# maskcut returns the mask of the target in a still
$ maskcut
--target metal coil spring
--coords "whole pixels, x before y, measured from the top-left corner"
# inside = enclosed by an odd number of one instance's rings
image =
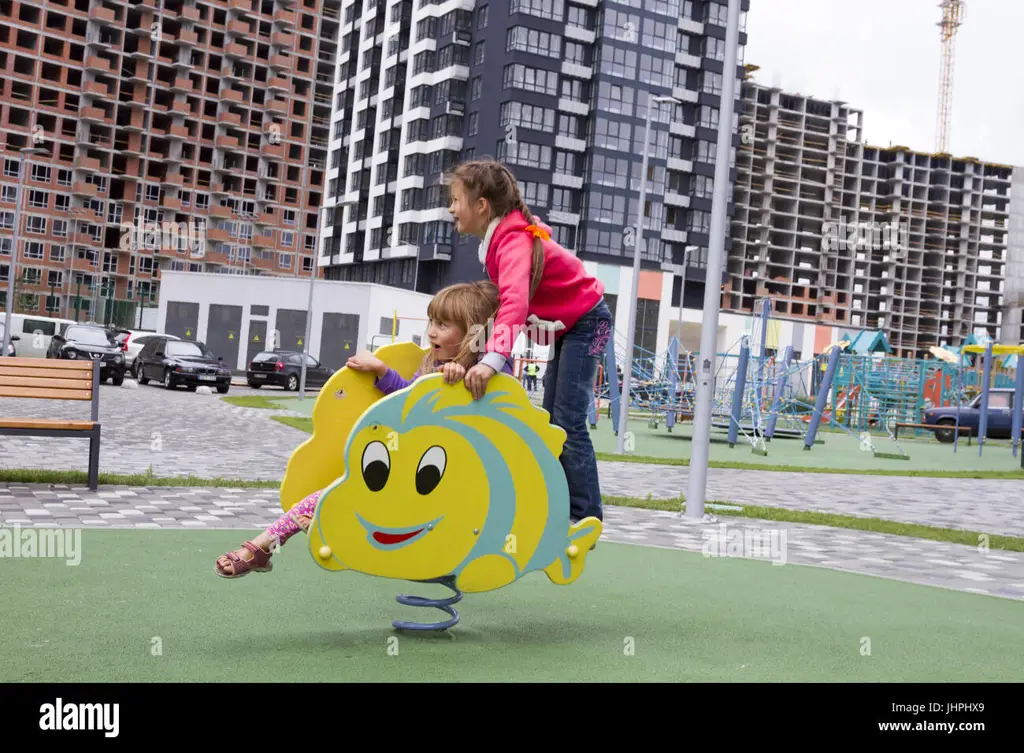
[[[435,623],[424,623],[404,621],[393,621],[392,624],[395,629],[417,631],[441,631],[446,630],[458,624],[460,617],[458,613],[452,606],[463,598],[463,594],[455,585],[455,576],[450,575],[424,581],[416,581],[422,583],[436,583],[441,584],[454,591],[454,595],[443,599],[434,599],[403,594],[396,597],[396,601],[401,604],[411,606],[436,608],[450,615],[451,619]]]

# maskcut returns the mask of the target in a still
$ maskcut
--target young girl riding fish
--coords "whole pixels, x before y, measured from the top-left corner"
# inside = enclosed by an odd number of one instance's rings
[[[498,310],[498,289],[490,281],[455,284],[438,292],[429,305],[427,311],[429,322],[426,334],[429,345],[420,369],[407,381],[368,351],[347,359],[346,368],[377,374],[375,384],[383,396],[406,388],[419,377],[439,372],[443,373],[446,383],[453,384],[461,380],[482,355],[475,346],[478,329],[486,327]],[[215,570],[218,575],[228,578],[242,577],[251,571],[266,572],[271,570],[272,547],[279,547],[299,531],[308,529],[318,500],[323,489],[309,495],[251,541],[244,541],[241,549],[221,556],[216,561]],[[503,369],[504,373],[512,374],[511,361]]]
[[[545,371],[543,408],[550,414],[553,423],[565,430],[567,436],[560,459],[569,485],[571,521],[575,522],[590,516],[603,520],[603,510],[595,452],[587,426],[587,412],[593,401],[597,370],[612,333],[612,317],[604,298],[604,284],[586,271],[581,260],[550,238],[551,228],[536,219],[524,202],[517,180],[502,163],[492,160],[479,160],[459,164],[450,176],[451,210],[458,232],[481,237],[479,259],[499,290],[500,305],[491,337],[487,340],[485,357],[467,372],[464,382],[478,400],[484,393],[488,380],[508,363],[518,335],[525,331],[532,340],[544,339],[554,351]]]

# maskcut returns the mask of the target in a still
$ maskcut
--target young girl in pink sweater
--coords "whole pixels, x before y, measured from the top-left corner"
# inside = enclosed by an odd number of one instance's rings
[[[573,522],[591,516],[604,520],[595,454],[586,423],[598,367],[612,332],[612,314],[604,301],[604,284],[586,272],[581,261],[550,238],[551,227],[537,220],[523,201],[516,179],[504,165],[491,159],[461,163],[449,177],[451,209],[457,232],[481,237],[480,260],[499,291],[499,310],[480,362],[468,370],[464,382],[478,400],[484,393],[488,380],[508,363],[518,335],[525,331],[533,342],[546,345],[554,342],[554,354],[545,371],[543,408],[549,412],[552,422],[566,431],[567,437],[561,457],[570,492],[570,514]]]

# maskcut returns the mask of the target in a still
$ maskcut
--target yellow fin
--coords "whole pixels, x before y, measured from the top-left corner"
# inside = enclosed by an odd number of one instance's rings
[[[295,450],[289,459],[281,486],[280,499],[282,508],[287,511],[310,494],[325,488],[345,473],[343,451],[352,427],[365,412],[384,395],[375,386],[375,375],[343,367],[334,374],[320,390],[312,411],[313,434]],[[396,371],[405,379],[410,379],[421,365],[425,350],[410,342],[401,342],[380,347],[374,355]]]
[[[588,517],[571,526],[568,535],[569,542],[564,553],[554,562],[543,570],[553,583],[566,586],[578,579],[584,570],[586,557],[590,550],[591,546],[595,545],[603,530],[603,523],[595,517]],[[564,565],[567,561],[570,566],[569,576],[565,576]]]
[[[464,592],[470,593],[494,590],[512,583],[517,577],[515,564],[506,556],[494,554],[489,554],[476,559],[469,563],[458,576],[456,582],[456,587]]]

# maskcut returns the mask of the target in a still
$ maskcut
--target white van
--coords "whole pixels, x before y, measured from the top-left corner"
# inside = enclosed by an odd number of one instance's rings
[[[21,339],[16,343],[17,356],[24,357],[45,358],[51,339],[59,330],[61,325],[66,323],[73,324],[74,320],[59,318],[55,318],[13,313],[12,318],[12,335],[18,335]],[[0,322],[4,321],[5,315],[0,311]]]

